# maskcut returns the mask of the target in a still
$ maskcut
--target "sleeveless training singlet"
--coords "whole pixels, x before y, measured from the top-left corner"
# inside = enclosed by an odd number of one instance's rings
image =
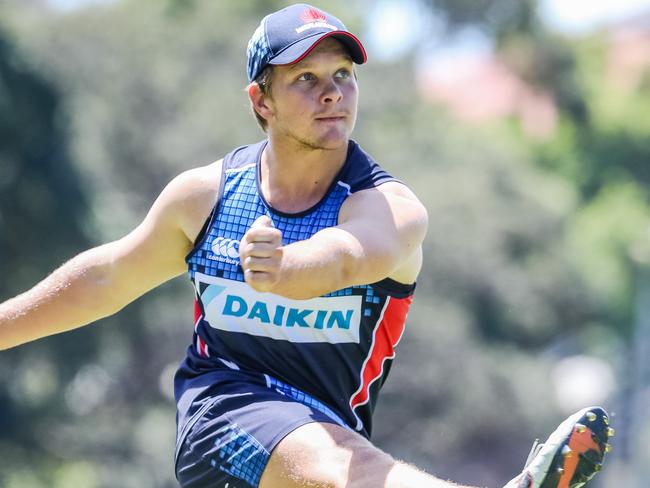
[[[309,395],[334,418],[369,438],[371,431],[371,417],[379,391],[388,374],[396,346],[404,330],[406,316],[415,286],[401,284],[390,279],[367,285],[350,287],[308,300],[294,300],[273,294],[257,292],[246,284],[239,263],[239,241],[259,216],[267,214],[282,233],[284,245],[308,238],[321,229],[337,225],[340,207],[349,194],[395,180],[354,142],[350,141],[346,162],[323,199],[313,207],[298,214],[286,214],[273,209],[264,199],[260,191],[259,172],[261,156],[267,141],[235,149],[224,158],[222,180],[218,200],[193,250],[186,259],[196,294],[193,341],[175,378],[175,391],[178,409],[178,435],[180,440],[192,419],[198,416],[211,395],[231,376],[246,374],[262,377],[269,387],[296,389]]]

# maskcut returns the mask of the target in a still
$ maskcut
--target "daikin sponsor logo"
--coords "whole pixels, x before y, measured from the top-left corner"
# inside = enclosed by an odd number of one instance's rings
[[[322,310],[288,307],[282,305],[272,306],[263,301],[257,300],[252,303],[240,296],[227,294],[222,315],[236,317],[245,317],[250,320],[258,320],[262,323],[285,327],[297,327],[321,329],[325,328],[330,329],[334,327],[349,330],[354,312],[354,309],[342,310]]]
[[[203,289],[201,296],[206,314],[205,319],[211,327],[232,332],[240,332],[294,342],[358,343],[361,312],[361,296],[322,297],[306,300],[292,300],[269,293],[257,293],[245,283],[207,276],[197,273],[195,277],[197,288]]]

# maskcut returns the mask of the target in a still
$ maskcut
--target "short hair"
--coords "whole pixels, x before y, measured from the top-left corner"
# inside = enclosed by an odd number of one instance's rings
[[[273,69],[273,65],[267,65],[258,76],[254,79],[252,83],[255,83],[259,86],[260,90],[264,96],[270,98],[271,96],[271,90]],[[267,129],[268,123],[255,109],[251,103],[251,108],[255,116],[258,123],[265,133]]]

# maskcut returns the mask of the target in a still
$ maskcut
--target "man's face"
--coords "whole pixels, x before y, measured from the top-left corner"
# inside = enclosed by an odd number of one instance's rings
[[[267,119],[269,135],[291,139],[310,149],[337,149],[347,144],[355,124],[358,98],[358,88],[353,71],[353,63],[346,49],[336,39],[328,38],[318,44],[310,54],[294,65],[274,66],[271,96],[265,99],[272,115]]]

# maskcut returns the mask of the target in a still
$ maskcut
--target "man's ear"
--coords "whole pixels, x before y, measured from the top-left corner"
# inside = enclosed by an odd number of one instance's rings
[[[267,121],[272,117],[273,113],[271,107],[267,104],[269,97],[263,93],[258,83],[251,83],[247,89],[249,98],[254,111]]]

